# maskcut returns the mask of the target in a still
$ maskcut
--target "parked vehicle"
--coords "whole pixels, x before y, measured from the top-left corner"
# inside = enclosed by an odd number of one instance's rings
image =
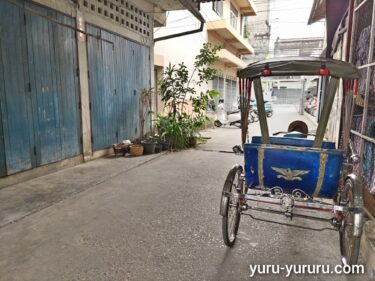
[[[232,167],[228,174],[221,194],[220,211],[222,218],[222,231],[224,243],[230,248],[234,245],[242,216],[247,215],[252,218],[280,224],[291,225],[282,221],[278,221],[278,217],[262,219],[262,212],[273,214],[283,214],[291,220],[296,216],[307,220],[303,225],[293,224],[293,227],[300,227],[309,231],[338,230],[340,240],[341,260],[343,264],[356,264],[358,259],[363,222],[363,202],[361,181],[353,168],[360,160],[349,140],[347,146],[337,150],[334,142],[323,141],[338,84],[342,77],[344,85],[358,85],[359,72],[357,68],[348,63],[331,59],[308,57],[293,57],[273,59],[254,63],[239,72],[241,109],[245,115],[250,111],[249,100],[251,96],[251,83],[254,87],[257,105],[263,107],[258,110],[261,132],[261,136],[255,136],[248,141],[247,126],[242,128],[242,145],[244,152],[244,166],[237,164]],[[291,123],[285,135],[281,137],[270,137],[268,127],[262,89],[261,76],[291,76],[296,75],[329,76],[329,84],[327,88],[318,128],[314,139],[310,139],[307,125],[300,121]],[[325,221],[329,224],[323,228],[315,228],[308,224],[309,220]],[[356,95],[357,87],[353,86],[344,96]]]
[[[264,101],[265,108],[266,114],[267,117],[271,117],[273,114],[273,107],[270,101]],[[252,103],[252,109],[257,116],[258,113],[257,104],[255,100]]]
[[[305,99],[304,105],[304,109],[305,111],[313,116],[316,116],[316,112],[317,112],[318,105],[317,100],[318,102],[317,96],[313,96],[307,95]]]
[[[225,109],[224,104],[224,100],[220,99],[217,107],[216,118],[215,122],[214,120],[214,124],[216,127],[229,126],[235,126],[239,128],[241,128],[241,118],[240,111],[232,112],[228,114]]]

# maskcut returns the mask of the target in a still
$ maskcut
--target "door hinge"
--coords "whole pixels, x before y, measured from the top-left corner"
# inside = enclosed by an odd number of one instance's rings
[[[78,78],[80,75],[80,70],[77,66],[76,70],[76,74]]]
[[[82,105],[80,100],[78,103],[78,107],[80,111],[82,109]]]
[[[83,138],[81,134],[80,138],[80,142],[82,146],[83,144]]]
[[[90,78],[90,71],[87,71],[87,74],[89,80]]]
[[[117,93],[117,90],[115,88],[114,90],[114,95],[118,94]]]
[[[37,154],[37,150],[36,145],[34,145],[33,150],[34,155],[36,156]]]
[[[91,143],[93,143],[93,136],[91,136]]]
[[[89,102],[89,108],[91,111],[91,102]]]
[[[31,83],[29,81],[28,86],[28,92],[31,92]]]

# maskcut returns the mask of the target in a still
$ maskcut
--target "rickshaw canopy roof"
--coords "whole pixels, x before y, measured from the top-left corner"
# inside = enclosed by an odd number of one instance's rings
[[[325,69],[329,70],[329,76],[347,79],[359,79],[359,72],[357,68],[351,64],[343,61],[326,58],[314,57],[283,57],[260,61],[250,64],[245,68],[237,72],[237,76],[240,78],[253,78],[263,76],[262,71],[268,68],[271,72],[271,76],[308,75],[321,75],[320,70]]]

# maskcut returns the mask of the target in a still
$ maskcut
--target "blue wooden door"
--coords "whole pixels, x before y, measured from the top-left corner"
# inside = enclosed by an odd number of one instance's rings
[[[117,142],[117,136],[115,126],[116,122],[115,117],[117,113],[116,107],[115,96],[116,92],[114,80],[115,76],[114,67],[114,48],[111,38],[106,41],[96,39],[92,37],[88,37],[88,51],[90,83],[91,113],[92,137],[93,149],[97,150],[108,147],[112,144]],[[102,31],[94,27],[88,26],[87,30],[89,33],[96,34],[101,37]]]
[[[80,133],[80,119],[77,65],[77,55],[75,34],[74,30],[23,10],[5,1],[0,1],[0,112],[1,116],[0,143],[0,176],[7,175],[81,154]],[[19,0],[19,3],[57,21],[74,27],[74,19],[51,10]]]
[[[91,114],[93,143],[93,149],[97,150],[109,147],[114,143],[118,142],[125,139],[133,139],[139,136],[140,131],[139,126],[139,97],[143,89],[150,89],[150,77],[151,73],[149,53],[149,48],[101,29],[88,25],[87,28],[88,32],[97,35],[100,39],[89,37],[87,41],[90,79]],[[146,124],[149,125],[150,121]]]
[[[23,10],[5,1],[0,1],[0,69],[0,96],[2,129],[0,130],[3,136],[0,142],[0,155],[1,175],[10,174],[23,170],[29,169],[34,165],[33,152],[33,127],[31,115],[31,96],[29,90],[29,81],[27,68],[24,67],[27,61],[26,40],[26,35]]]
[[[36,153],[36,165],[42,165],[54,162],[77,155],[81,153],[80,136],[80,118],[77,67],[76,42],[74,30],[47,20],[37,15],[26,13],[28,52],[28,60],[32,97],[33,118]],[[63,15],[52,10],[47,9],[28,3],[27,6],[66,25],[74,27],[74,19]]]

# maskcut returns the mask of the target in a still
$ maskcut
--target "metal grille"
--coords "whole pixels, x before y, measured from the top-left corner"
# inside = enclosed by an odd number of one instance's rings
[[[100,16],[105,18],[113,23],[121,26],[131,30],[145,37],[152,37],[152,17],[144,11],[139,8],[135,5],[128,1],[124,0],[80,0],[80,3],[84,10],[88,12],[93,13]]]
[[[224,97],[224,78],[219,76],[215,76],[213,79],[213,89],[219,92],[220,92],[220,99],[223,99]]]

